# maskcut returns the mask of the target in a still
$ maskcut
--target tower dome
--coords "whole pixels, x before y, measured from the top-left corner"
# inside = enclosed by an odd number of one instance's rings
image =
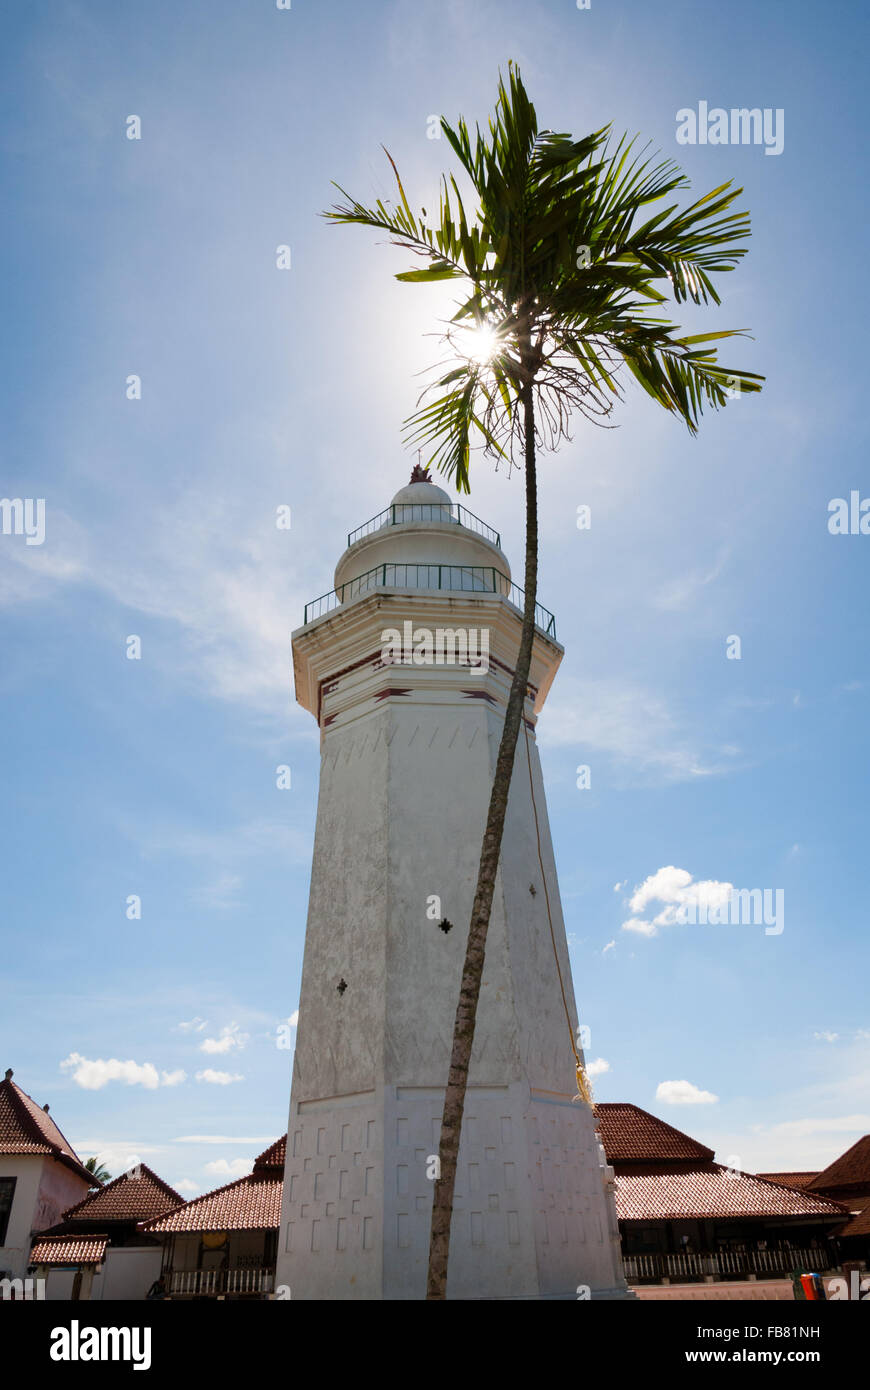
[[[348,546],[336,565],[334,585],[341,602],[346,602],[372,587],[443,588],[507,592],[511,581],[510,568],[496,532],[429,479],[419,464],[414,469],[409,483],[398,489],[387,508],[348,536]]]

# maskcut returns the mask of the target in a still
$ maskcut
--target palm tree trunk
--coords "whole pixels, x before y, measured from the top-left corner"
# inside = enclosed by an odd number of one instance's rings
[[[537,578],[537,496],[533,384],[530,378],[522,390],[526,492],[525,600],[520,642],[497,759],[480,862],[454,1028],[451,1063],[445,1096],[439,1149],[440,1176],[435,1180],[426,1300],[446,1299],[447,1270],[456,1170],[467,1083],[485,955],[486,944],[517,742],[523,716],[534,637]]]

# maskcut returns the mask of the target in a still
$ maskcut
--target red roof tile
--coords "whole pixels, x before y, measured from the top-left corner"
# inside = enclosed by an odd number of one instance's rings
[[[838,1216],[844,1211],[841,1203],[776,1184],[756,1176],[741,1172],[732,1177],[723,1165],[708,1161],[688,1169],[679,1164],[632,1167],[617,1174],[616,1205],[619,1220],[742,1219],[752,1218]]]
[[[286,1151],[286,1135],[284,1135],[257,1157],[254,1164],[254,1174],[264,1168],[279,1168],[283,1173]]]
[[[259,1177],[252,1174],[197,1198],[155,1220],[143,1224],[143,1229],[149,1233],[277,1229],[280,1223],[282,1177]]]
[[[773,1172],[758,1173],[758,1177],[800,1190],[806,1190],[809,1185],[817,1176],[817,1171],[792,1171],[779,1173]]]
[[[37,1239],[31,1250],[30,1263],[36,1265],[92,1264],[103,1262],[108,1239],[105,1234],[73,1237],[65,1236],[42,1237]]]
[[[870,1237],[870,1204],[837,1231],[837,1235],[844,1238],[859,1237]]]
[[[139,1176],[122,1174],[66,1211],[63,1216],[66,1223],[138,1222],[152,1219],[183,1203],[184,1198],[143,1164],[138,1167]]]
[[[12,1073],[10,1069],[0,1084],[0,1153],[46,1155],[53,1157],[96,1186],[96,1181],[84,1166],[47,1111],[36,1104],[12,1079]]]
[[[601,1137],[609,1163],[667,1162],[675,1160],[713,1160],[713,1151],[637,1106],[626,1103],[598,1103],[596,1109]]]
[[[870,1186],[870,1135],[865,1135],[830,1165],[816,1176],[811,1185],[813,1191],[822,1191],[853,1186]]]

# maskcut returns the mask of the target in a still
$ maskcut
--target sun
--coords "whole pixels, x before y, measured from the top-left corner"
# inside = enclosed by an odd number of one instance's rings
[[[501,346],[501,339],[496,330],[487,324],[481,324],[471,328],[463,330],[461,337],[461,351],[468,359],[481,365],[487,365],[498,352]]]

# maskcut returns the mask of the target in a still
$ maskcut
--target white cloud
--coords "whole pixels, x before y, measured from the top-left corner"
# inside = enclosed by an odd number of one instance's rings
[[[648,936],[656,936],[659,927],[672,925],[679,920],[680,911],[690,905],[709,909],[727,904],[734,887],[730,882],[711,880],[693,881],[690,872],[671,865],[660,868],[635,889],[629,903],[632,913],[642,912],[651,902],[657,901],[666,904],[651,920],[633,917],[622,924],[622,930]]]
[[[244,1080],[244,1076],[240,1074],[236,1074],[212,1069],[205,1069],[196,1073],[196,1080],[210,1084],[225,1085]]]
[[[197,1015],[193,1020],[180,1022],[176,1025],[177,1029],[182,1032],[201,1032],[207,1027],[207,1020],[200,1019]]]
[[[610,1066],[609,1062],[602,1058],[597,1058],[587,1065],[586,1070],[587,1075],[591,1080],[610,1071]]]
[[[247,1137],[216,1135],[186,1135],[178,1137],[171,1142],[182,1144],[219,1144],[224,1146],[237,1145],[253,1146],[270,1144],[274,1142],[275,1136],[271,1135]]]
[[[153,1156],[163,1153],[163,1147],[138,1143],[133,1141],[86,1138],[82,1139],[75,1138],[72,1142],[75,1151],[84,1159],[94,1155],[115,1177],[130,1169],[134,1161],[145,1161],[145,1156],[149,1156],[153,1162]]]
[[[814,1039],[831,1043],[837,1041],[839,1037],[839,1033],[828,1031],[816,1031],[813,1035]]]
[[[123,1061],[116,1059],[98,1059],[90,1060],[73,1051],[60,1065],[61,1070],[70,1071],[74,1082],[85,1090],[100,1090],[111,1081],[120,1081],[127,1085],[141,1085],[147,1089],[155,1089],[160,1085],[160,1079],[157,1069],[149,1062],[139,1064],[131,1060]]]
[[[299,1015],[299,1009],[293,1012],[287,1021],[291,1027],[295,1027],[298,1025]]]
[[[208,1054],[226,1054],[234,1050],[242,1050],[249,1040],[249,1035],[242,1032],[236,1023],[232,1023],[221,1029],[219,1038],[205,1038],[200,1045],[200,1050]]]
[[[668,902],[679,901],[681,893],[692,880],[692,876],[688,871],[672,866],[666,866],[651,875],[635,890],[629,905],[633,913],[642,912],[650,901],[657,900]]]
[[[200,1184],[189,1178],[184,1178],[171,1184],[179,1193],[192,1195],[200,1192]]]
[[[106,595],[138,616],[172,622],[181,640],[171,658],[172,674],[210,695],[246,704],[287,719],[286,673],[288,614],[301,614],[309,586],[294,587],[299,559],[312,543],[294,531],[294,564],[287,564],[287,548],[281,546],[274,511],[249,507],[230,479],[225,487],[192,486],[180,499],[142,497],[141,504],[148,516],[159,509],[160,524],[147,527],[141,546],[130,546],[127,527],[116,525],[114,517],[93,520],[88,533],[56,504],[51,511],[51,543],[40,547],[15,547],[0,588],[0,606],[50,597],[58,585],[77,585]],[[153,659],[161,659],[155,646]]]
[[[642,919],[631,918],[622,924],[622,930],[631,932],[647,936],[652,936],[656,934],[656,928],[654,924]]]
[[[170,1072],[164,1071],[161,1072],[162,1085],[171,1087],[181,1084],[188,1078],[186,1072],[182,1069],[178,1069]]]
[[[250,1173],[253,1165],[249,1159],[218,1159],[204,1165],[204,1171],[216,1177],[225,1177],[231,1179],[241,1177]]]
[[[561,677],[550,696],[538,727],[538,742],[545,747],[580,747],[586,752],[606,753],[613,756],[630,774],[633,781],[668,783],[695,779],[731,770],[736,750],[720,748],[715,757],[708,757],[680,727],[677,719],[662,699],[643,690],[613,682],[584,680],[574,677]]]
[[[681,1105],[714,1104],[718,1102],[719,1097],[708,1091],[701,1090],[686,1080],[666,1081],[659,1084],[656,1093],[656,1099],[666,1104]]]
[[[615,938],[605,945],[602,951],[602,956],[615,948],[616,944]]]

